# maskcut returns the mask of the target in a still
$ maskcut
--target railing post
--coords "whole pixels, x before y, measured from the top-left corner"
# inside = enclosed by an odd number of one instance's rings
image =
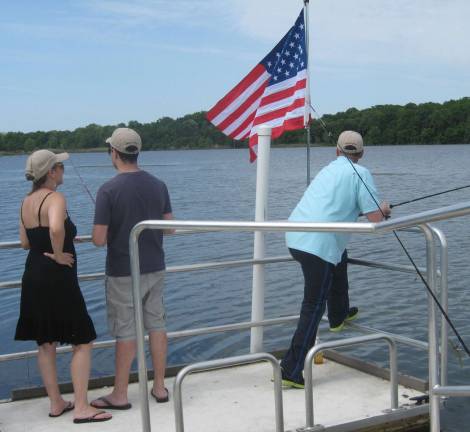
[[[350,346],[374,341],[382,339],[388,343],[389,347],[390,375],[390,405],[392,410],[398,409],[398,377],[397,354],[396,342],[392,336],[381,333],[333,341],[317,344],[308,351],[304,364],[305,394],[306,422],[305,427],[296,430],[300,432],[315,432],[324,430],[323,426],[314,424],[313,387],[313,374],[312,365],[315,355],[326,349],[333,348]]]
[[[431,228],[434,234],[439,241],[440,245],[440,281],[441,305],[445,312],[448,313],[448,245],[447,240],[443,232],[439,229],[433,226]],[[448,362],[448,323],[443,317],[441,320],[441,330],[440,353],[441,364],[440,373],[440,386],[447,386]]]
[[[271,128],[267,126],[260,126],[258,129],[258,142],[256,194],[255,222],[264,222],[267,218],[267,199],[268,193],[269,163],[271,136]],[[265,268],[264,264],[254,264],[253,269],[252,292],[252,310],[251,321],[262,321],[264,317]],[[263,327],[256,327],[251,329],[250,352],[254,353],[263,351]],[[265,243],[264,232],[260,231],[255,231],[254,236],[254,259],[261,259],[265,257]]]
[[[434,387],[439,385],[439,366],[438,343],[438,337],[436,317],[436,307],[432,297],[428,292],[428,331],[429,353],[429,391],[430,413],[430,432],[440,432],[440,397],[434,393]],[[427,224],[418,225],[425,235],[426,243],[427,271],[427,282],[431,291],[436,295],[435,273],[436,269],[436,252],[432,228]]]
[[[135,316],[137,349],[138,370],[140,401],[142,425],[142,432],[151,432],[148,394],[146,358],[145,355],[145,340],[143,318],[143,311],[141,298],[140,279],[140,270],[138,242],[139,236],[143,229],[142,225],[136,224],[131,231],[129,239],[129,245],[131,269],[134,309]]]
[[[219,368],[265,361],[269,362],[273,368],[275,413],[276,432],[284,432],[283,402],[282,401],[282,380],[280,364],[274,356],[268,353],[254,353],[222,359],[213,360],[201,362],[189,365],[180,370],[177,375],[174,382],[173,392],[175,421],[175,428],[176,432],[184,432],[183,404],[182,401],[182,383],[186,376],[194,372],[206,371]]]

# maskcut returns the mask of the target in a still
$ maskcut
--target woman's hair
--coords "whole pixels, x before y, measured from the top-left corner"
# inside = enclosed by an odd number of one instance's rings
[[[42,186],[47,180],[48,173],[36,180],[34,180],[34,176],[32,174],[26,173],[25,176],[28,181],[32,181],[32,188],[28,195],[30,195],[42,187]],[[60,161],[53,166],[50,170],[54,170],[60,165],[63,169],[63,165]]]
[[[34,181],[32,176],[30,174],[26,174],[26,175],[27,180],[33,180],[32,187],[32,188],[28,195],[30,195],[36,191],[41,188],[41,187],[47,180],[47,174],[48,176],[47,172],[45,175],[35,181]]]

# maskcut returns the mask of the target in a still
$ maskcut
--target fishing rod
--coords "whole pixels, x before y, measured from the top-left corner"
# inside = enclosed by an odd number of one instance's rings
[[[415,270],[421,280],[443,316],[453,331],[466,353],[470,358],[470,350],[468,348],[446,312],[435,295],[419,269],[405,246],[394,229],[392,232],[402,248]],[[377,206],[383,217],[386,218],[385,214],[367,185],[358,172],[352,161],[347,156],[346,158],[358,177]],[[325,130],[332,144],[335,144],[331,133],[322,119],[318,115],[315,109],[310,105],[311,109],[316,113],[320,121],[320,123]],[[343,151],[342,147],[339,146],[340,150]]]
[[[463,189],[468,188],[470,187],[470,185],[465,185],[467,186],[462,186],[444,191],[428,195],[413,199],[405,201],[395,204],[390,204],[390,208],[396,207],[418,201],[428,198],[447,193]]]
[[[91,193],[89,189],[83,179],[78,170],[74,164],[72,158],[69,159],[69,160],[80,181],[82,185],[88,194],[94,205],[95,203],[96,205],[95,199]]]

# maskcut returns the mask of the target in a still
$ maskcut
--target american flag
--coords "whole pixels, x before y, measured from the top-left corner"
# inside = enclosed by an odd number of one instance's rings
[[[269,54],[261,60],[240,83],[236,86],[212,108],[207,113],[207,119],[226,135],[237,140],[249,139],[250,159],[252,163],[256,158],[256,148],[258,140],[257,131],[257,126],[263,124],[270,126],[272,130],[272,138],[277,138],[285,131],[303,128],[310,117],[306,115],[307,79],[307,56],[305,40],[305,31],[304,14],[302,10],[294,25]]]

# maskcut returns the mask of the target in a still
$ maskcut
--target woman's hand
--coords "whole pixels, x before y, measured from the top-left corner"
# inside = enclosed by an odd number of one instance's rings
[[[65,252],[64,252],[57,254],[49,253],[45,252],[44,255],[55,261],[57,263],[61,265],[65,265],[71,267],[73,266],[74,262],[74,258],[73,254]]]

